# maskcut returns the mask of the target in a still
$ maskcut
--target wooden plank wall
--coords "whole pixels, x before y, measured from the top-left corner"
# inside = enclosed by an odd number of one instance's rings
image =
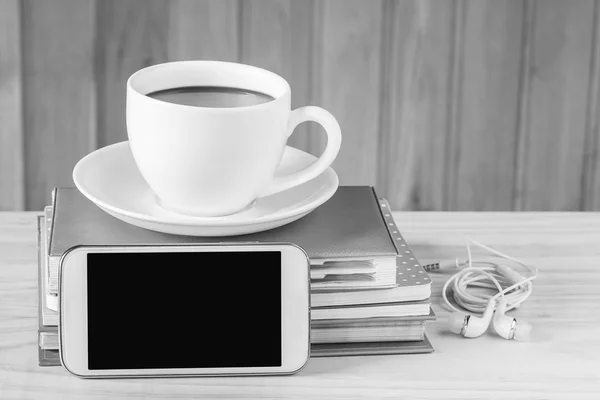
[[[0,5],[0,210],[22,210],[25,205],[24,157],[23,144],[22,92],[21,26],[21,11],[17,0],[1,0]]]
[[[337,117],[343,129],[343,147],[334,165],[342,184],[374,184],[396,209],[433,210],[600,210],[599,106],[600,74],[600,0],[371,0],[45,0],[0,0],[0,210],[38,210],[48,203],[52,186],[71,185],[71,169],[82,156],[97,148],[126,139],[124,82],[131,73],[144,66],[172,60],[211,59],[244,62],[271,69],[288,79],[293,89],[293,107],[312,104],[325,107]],[[316,124],[301,124],[289,144],[317,154],[324,148],[324,135]]]
[[[90,0],[55,0],[47,2],[28,0],[21,3],[23,114],[22,136],[24,144],[26,209],[40,210],[47,201],[52,187],[71,184],[71,175],[73,167],[78,160],[96,147],[96,85],[94,73],[94,2]]]

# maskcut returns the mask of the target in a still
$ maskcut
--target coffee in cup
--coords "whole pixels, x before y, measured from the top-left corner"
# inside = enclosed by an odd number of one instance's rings
[[[225,108],[258,105],[274,100],[275,98],[263,93],[237,88],[204,86],[197,87],[193,86],[191,87],[184,87],[167,89],[149,93],[147,96],[160,100],[172,103],[200,107],[210,107]]]

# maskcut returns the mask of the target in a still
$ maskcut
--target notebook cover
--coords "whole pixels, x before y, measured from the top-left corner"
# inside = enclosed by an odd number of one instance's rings
[[[311,307],[311,321],[324,320],[349,319],[356,319],[377,318],[389,316],[402,317],[414,316],[423,317],[427,316],[431,309],[429,301],[420,301],[416,302],[396,302],[347,306],[331,307]]]
[[[54,194],[54,209],[50,256],[60,257],[66,250],[75,245],[110,245],[206,243],[229,241],[265,241],[294,243],[304,248],[311,259],[348,259],[396,256],[396,249],[390,237],[374,188],[369,186],[341,186],[331,199],[303,218],[284,226],[267,231],[252,234],[222,238],[181,236],[161,233],[139,228],[119,220],[106,213],[86,198],[75,188],[56,188]]]
[[[364,327],[379,326],[383,327],[388,326],[405,325],[416,324],[424,322],[433,322],[438,318],[431,308],[429,315],[413,316],[405,316],[364,318],[342,319],[333,319],[311,320],[311,329],[328,328],[336,328],[343,329],[347,327],[351,327],[355,328]]]
[[[402,342],[382,342],[360,343],[330,344],[319,344],[311,345],[311,358],[326,357],[351,356],[381,355],[432,353],[434,349],[426,335],[424,335],[424,340],[420,341]]]
[[[61,366],[61,364],[58,350],[49,350],[38,347],[38,365],[42,367]]]

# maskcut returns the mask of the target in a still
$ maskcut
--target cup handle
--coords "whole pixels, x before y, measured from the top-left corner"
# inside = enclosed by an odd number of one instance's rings
[[[288,125],[288,138],[292,134],[294,130],[300,123],[310,121],[316,122],[324,128],[328,138],[326,147],[323,153],[314,163],[303,169],[287,175],[275,177],[267,188],[260,193],[259,197],[265,197],[286,190],[304,183],[318,176],[326,170],[332,163],[338,154],[341,144],[341,129],[335,117],[325,109],[314,106],[306,106],[295,109],[291,113]]]

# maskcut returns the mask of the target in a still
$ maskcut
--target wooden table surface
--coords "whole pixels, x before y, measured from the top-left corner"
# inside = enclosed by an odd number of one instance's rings
[[[439,320],[426,329],[436,350],[433,354],[312,359],[299,374],[287,377],[132,379],[104,380],[85,380],[74,377],[60,367],[37,367],[36,232],[35,213],[0,213],[0,399],[154,398],[295,398],[333,399],[374,398],[470,399],[480,398],[539,399],[600,399],[600,213],[394,213],[403,235],[422,262],[465,256],[463,241],[465,235],[541,267],[539,278],[534,283],[533,295],[515,315],[534,324],[535,336],[533,342],[523,343],[507,341],[489,333],[477,339],[467,339],[448,333],[445,327],[447,313],[440,305],[440,288],[447,276],[432,274],[434,281],[432,303]]]

